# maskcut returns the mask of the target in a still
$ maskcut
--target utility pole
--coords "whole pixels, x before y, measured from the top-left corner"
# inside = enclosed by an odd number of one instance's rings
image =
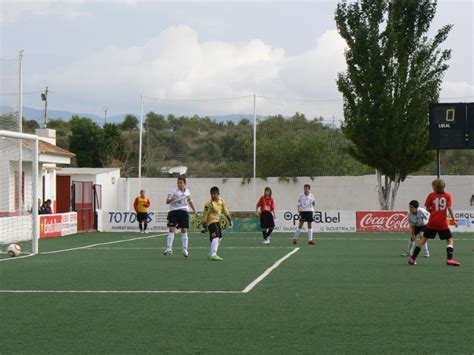
[[[47,128],[47,108],[48,92],[48,88],[46,85],[45,92],[43,93],[41,93],[41,98],[43,102],[44,100],[45,105],[44,110],[44,119],[43,128]]]
[[[107,114],[108,108],[106,107],[104,107],[104,126],[107,122]]]

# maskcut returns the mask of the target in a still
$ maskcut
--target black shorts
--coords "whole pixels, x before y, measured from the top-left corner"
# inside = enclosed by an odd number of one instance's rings
[[[272,228],[276,227],[275,226],[273,215],[271,212],[265,212],[267,211],[263,212],[262,212],[260,216],[260,227],[263,229]]]
[[[414,226],[414,234],[417,235],[422,232],[425,232],[426,230],[426,226]]]
[[[189,227],[189,216],[187,211],[183,210],[173,210],[168,213],[167,219],[168,221],[167,226],[170,227],[181,228],[181,229],[185,228],[188,229]]]
[[[434,239],[436,236],[438,234],[441,240],[447,240],[452,238],[452,235],[450,229],[438,230],[426,228],[424,234],[425,237],[429,239]]]
[[[305,222],[312,223],[313,221],[313,212],[309,211],[304,211],[299,213],[300,217],[300,221]]]
[[[143,222],[147,221],[148,217],[148,213],[146,212],[138,212],[136,213],[137,215],[137,221],[139,222]]]
[[[217,223],[213,223],[208,226],[208,229],[211,242],[212,240],[214,237],[222,238],[222,233],[221,229],[220,224],[218,221]]]

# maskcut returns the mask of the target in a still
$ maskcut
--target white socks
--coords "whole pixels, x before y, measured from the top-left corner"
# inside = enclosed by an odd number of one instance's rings
[[[408,254],[412,255],[413,254],[413,250],[415,245],[415,241],[413,241],[409,240],[408,243],[408,248],[407,250]]]
[[[182,242],[182,246],[183,250],[187,250],[188,248],[188,234],[186,231],[185,233],[181,233]]]
[[[313,239],[313,231],[312,229],[308,229],[308,241],[312,241]]]
[[[293,239],[298,239],[299,235],[301,231],[301,228],[298,228],[295,233]]]
[[[174,234],[173,232],[169,232],[167,238],[167,248],[168,250],[172,250],[173,243],[174,239]]]
[[[211,251],[210,249],[211,256],[216,256],[219,244],[219,238],[213,238],[211,241]]]
[[[423,251],[425,255],[428,254],[429,254],[428,243],[427,241],[423,246]]]

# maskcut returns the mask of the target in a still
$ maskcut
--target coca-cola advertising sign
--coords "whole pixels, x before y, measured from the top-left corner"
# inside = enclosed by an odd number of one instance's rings
[[[356,228],[357,232],[406,232],[410,231],[410,226],[406,211],[356,211]]]

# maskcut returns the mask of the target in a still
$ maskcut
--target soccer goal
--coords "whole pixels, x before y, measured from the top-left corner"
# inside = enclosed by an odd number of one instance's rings
[[[0,259],[8,257],[7,249],[10,244],[18,244],[21,248],[21,255],[38,254],[39,225],[38,208],[38,176],[39,172],[38,165],[39,156],[38,139],[36,135],[0,130],[0,248]]]

